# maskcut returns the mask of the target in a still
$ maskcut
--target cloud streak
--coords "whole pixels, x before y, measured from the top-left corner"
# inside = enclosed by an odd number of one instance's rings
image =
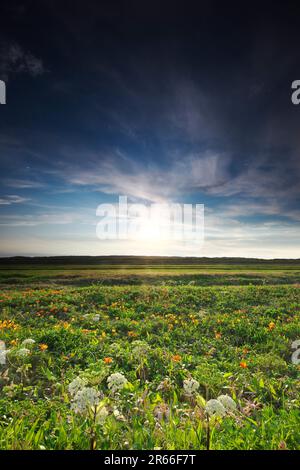
[[[36,77],[43,74],[45,71],[42,60],[38,58],[30,52],[25,50],[17,43],[10,43],[4,42],[0,48],[0,75],[2,79],[7,80],[9,79],[11,75],[20,74],[27,74],[33,77]]]
[[[16,195],[6,195],[8,196],[4,196],[0,197],[0,205],[5,205],[20,204],[28,201],[31,199],[26,198]]]

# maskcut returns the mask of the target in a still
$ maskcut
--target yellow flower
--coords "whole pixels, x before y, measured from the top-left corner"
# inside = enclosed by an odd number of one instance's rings
[[[4,320],[0,321],[0,330],[10,329],[13,330],[17,330],[15,329],[19,328],[19,324],[18,326],[14,321],[8,320]]]
[[[48,345],[46,344],[41,343],[40,345],[39,343],[39,347],[41,351],[44,351],[48,349]]]
[[[276,327],[274,326],[276,326],[274,322],[270,322],[268,326],[268,330],[271,331]]]

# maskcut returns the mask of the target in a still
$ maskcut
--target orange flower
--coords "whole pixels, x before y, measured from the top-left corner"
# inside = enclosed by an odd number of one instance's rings
[[[46,344],[41,343],[40,345],[39,343],[39,347],[41,351],[44,351],[48,349],[48,345]]]
[[[0,330],[10,329],[15,330],[19,328],[19,324],[18,326],[14,321],[10,320],[2,320],[4,321],[0,321]]]
[[[111,357],[105,357],[103,360],[103,361],[105,364],[109,364],[113,362],[111,361],[113,361]]]
[[[175,355],[173,355],[171,359],[175,362],[180,362],[181,360],[181,356],[177,354]]]
[[[274,322],[270,322],[268,326],[268,330],[271,331],[276,327],[274,326],[276,326]]]
[[[248,367],[246,362],[245,361],[241,361],[240,363],[240,367],[245,369],[246,368]]]
[[[128,334],[129,337],[135,337],[138,335],[133,331],[129,331]]]
[[[221,339],[222,336],[221,333],[217,332],[216,334],[215,332],[215,339]]]

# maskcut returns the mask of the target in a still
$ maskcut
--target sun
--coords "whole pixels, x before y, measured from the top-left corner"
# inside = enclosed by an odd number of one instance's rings
[[[144,217],[142,217],[138,219],[137,223],[138,229],[134,235],[134,239],[135,239],[139,241],[149,241],[158,242],[162,240],[160,226],[159,221],[155,221],[151,219]]]

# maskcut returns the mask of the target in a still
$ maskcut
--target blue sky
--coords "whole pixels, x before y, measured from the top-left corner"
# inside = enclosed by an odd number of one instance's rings
[[[58,2],[45,1],[41,6],[13,1],[4,6],[5,24],[0,34],[0,78],[7,83],[7,105],[0,105],[0,256],[23,255],[73,255],[134,254],[300,258],[299,241],[300,214],[299,207],[299,136],[300,108],[291,104],[291,82],[300,77],[298,54],[299,30],[294,12],[274,5],[272,18],[265,10],[231,10],[211,2],[202,2],[201,9],[186,8],[183,2],[165,2],[163,7],[156,2],[135,3],[91,2],[85,6],[62,7]],[[173,202],[205,204],[205,244],[200,248],[188,243],[161,245],[123,241],[99,241],[96,236],[96,207],[103,202],[117,202],[119,195],[126,195],[134,202]]]

